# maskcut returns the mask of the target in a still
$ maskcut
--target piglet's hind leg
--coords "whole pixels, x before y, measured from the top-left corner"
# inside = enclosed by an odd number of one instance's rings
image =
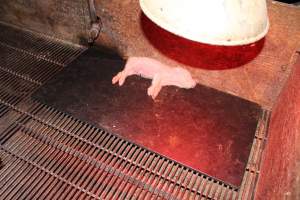
[[[116,84],[118,81],[120,86],[123,85],[124,81],[125,81],[126,77],[124,74],[124,71],[119,72],[117,75],[116,75],[113,77],[112,82],[114,84]]]
[[[122,86],[124,83],[127,77],[132,75],[135,74],[134,67],[135,69],[136,62],[133,62],[136,60],[132,60],[130,57],[127,61],[125,66],[123,70],[113,77],[112,82],[114,84],[118,82],[119,82],[119,86]]]

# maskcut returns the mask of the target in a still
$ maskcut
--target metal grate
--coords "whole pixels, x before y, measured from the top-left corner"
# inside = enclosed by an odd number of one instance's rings
[[[0,29],[5,31],[0,34],[0,151],[3,167],[0,171],[0,199],[175,199],[251,199],[259,172],[259,165],[264,144],[266,140],[266,124],[269,112],[265,111],[258,128],[241,188],[235,188],[227,184],[168,159],[74,118],[30,99],[30,95],[46,81],[79,55],[86,48],[61,42],[55,39],[5,26],[0,24]]]
[[[54,63],[60,66],[64,66],[74,59],[77,56],[82,52],[77,50],[84,48],[83,46],[72,44],[70,44],[67,42],[44,35],[31,32],[27,30],[18,30],[14,27],[8,29],[5,23],[0,22],[0,45],[22,53],[33,56],[39,59],[47,61],[51,63]]]

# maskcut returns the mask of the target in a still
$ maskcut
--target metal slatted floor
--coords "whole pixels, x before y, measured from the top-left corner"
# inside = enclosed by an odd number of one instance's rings
[[[84,47],[70,44],[56,39],[0,24],[0,157],[4,165],[0,170],[0,199],[251,199],[259,173],[260,162],[262,153],[266,140],[266,126],[269,116],[269,112],[265,111],[260,121],[254,141],[241,188],[236,188],[220,181],[163,157],[120,138],[35,101],[31,100],[30,95],[38,88],[84,51]]]

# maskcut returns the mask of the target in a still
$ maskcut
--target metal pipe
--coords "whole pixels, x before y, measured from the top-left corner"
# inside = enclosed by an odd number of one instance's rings
[[[95,1],[93,0],[88,0],[89,11],[91,22],[92,23],[96,23],[98,22],[98,18],[96,14]]]
[[[88,0],[89,11],[91,23],[91,29],[90,27],[89,34],[88,43],[92,44],[97,38],[98,37],[101,30],[101,23],[100,19],[97,15],[96,13],[95,2],[94,0]]]

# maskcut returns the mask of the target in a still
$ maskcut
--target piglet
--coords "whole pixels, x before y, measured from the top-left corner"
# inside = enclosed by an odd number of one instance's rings
[[[178,67],[173,68],[166,65],[154,59],[146,57],[130,57],[127,61],[124,69],[115,76],[113,77],[112,82],[114,84],[119,83],[119,87],[123,85],[127,77],[133,75],[139,75],[145,78],[152,79],[152,83],[147,92],[148,96],[151,96],[154,100],[158,94],[163,86],[172,85],[182,88],[186,88],[187,89],[195,87],[197,83],[193,79],[190,73],[185,69]]]

